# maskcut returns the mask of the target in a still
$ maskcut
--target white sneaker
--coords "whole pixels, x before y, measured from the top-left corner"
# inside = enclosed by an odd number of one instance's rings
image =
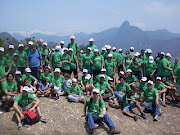
[[[18,130],[21,130],[22,128],[22,123],[20,121],[18,124]]]
[[[156,115],[154,117],[154,121],[158,121],[158,117],[160,116]]]

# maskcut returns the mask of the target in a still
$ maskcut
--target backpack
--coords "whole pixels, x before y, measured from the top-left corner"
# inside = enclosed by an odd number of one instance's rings
[[[26,110],[21,113],[25,116],[24,117],[23,122],[26,124],[30,124],[31,125],[36,123],[39,122],[39,117],[38,113],[33,111],[29,111],[29,109]]]
[[[90,101],[88,107],[89,109],[91,107],[92,101],[94,99],[90,98]],[[100,113],[101,103],[101,99],[99,99],[99,111]]]

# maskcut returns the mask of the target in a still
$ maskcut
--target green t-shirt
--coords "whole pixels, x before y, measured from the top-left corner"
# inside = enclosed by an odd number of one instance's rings
[[[5,91],[9,92],[13,92],[17,90],[17,83],[12,82],[12,83],[7,82],[9,81],[4,81],[2,84],[2,97],[5,93],[4,94]]]
[[[80,87],[77,85],[74,87],[72,85],[68,88],[67,93],[69,93],[73,94],[78,95],[83,93]]]
[[[132,77],[127,76],[125,80],[127,81],[125,82],[129,84],[135,82],[136,82],[137,79],[136,79],[135,75],[132,75]]]
[[[31,84],[35,79],[35,77],[31,75],[27,76],[26,75],[25,73],[23,76],[22,74],[22,80],[25,81],[23,80],[28,79],[29,84]]]
[[[70,68],[72,69],[76,69],[77,68],[76,59],[77,61],[77,56],[76,55],[72,55],[71,57],[71,61]]]
[[[125,84],[118,83],[117,85],[116,83],[115,90],[120,91],[124,93],[126,93],[127,90],[131,90],[130,86],[128,85],[130,84],[124,83]]]
[[[162,72],[163,68],[162,61],[162,59],[158,58],[156,60],[157,66],[157,70],[159,73]]]
[[[154,87],[155,88],[159,91],[163,90],[165,87],[163,82],[160,82],[158,86],[155,82]]]
[[[112,54],[113,58],[112,56],[112,59],[116,59],[115,58],[114,52],[110,51],[112,52],[108,52],[106,51],[103,56],[105,61],[106,60],[108,59],[108,54]]]
[[[135,55],[135,53],[134,52],[130,52],[131,57],[132,59]]]
[[[62,67],[61,63],[62,55],[60,52],[55,52],[57,51],[53,52],[51,56],[52,64],[53,67]]]
[[[123,63],[124,57],[125,59],[125,54],[121,53],[119,53],[118,55],[117,53],[117,58],[119,61],[119,65],[122,65]]]
[[[94,56],[93,58],[93,62],[92,69],[94,70],[98,70],[102,68],[102,62],[103,56],[101,55],[97,56]]]
[[[178,62],[178,64],[174,63],[172,64],[171,65],[171,69],[172,67],[174,72],[178,67],[179,69],[180,65]]]
[[[143,84],[142,81],[139,86],[139,91],[140,89],[141,93],[145,93],[144,92],[147,88],[147,83]]]
[[[147,102],[152,102],[156,100],[156,95],[158,95],[158,90],[155,88],[154,88],[151,90],[148,89],[148,88],[144,91],[144,95],[147,99]]]
[[[84,86],[86,86],[87,83],[92,84],[93,84],[93,82],[91,78],[88,83],[84,76],[83,75],[80,79],[80,81],[82,81]]]
[[[43,63],[45,59],[45,56],[48,56],[49,52],[49,50],[47,49],[43,49],[41,52],[42,58]],[[46,59],[46,62],[48,62],[48,59]],[[40,51],[39,50],[39,52],[40,52]]]
[[[5,57],[0,57],[0,78],[1,80],[4,76],[5,70],[6,65],[7,67],[7,61]]]
[[[130,69],[130,62],[131,60],[130,59],[126,57],[125,60],[125,66],[126,70],[129,69]]]
[[[160,71],[160,76],[169,76],[170,74],[170,70],[165,69],[164,66],[168,66],[166,67],[170,68],[170,64],[168,60],[165,58],[163,59],[162,60],[162,64],[161,68],[162,68]]]
[[[26,61],[28,57],[26,52],[25,51],[21,51],[17,50],[16,53],[18,54],[18,58],[16,63],[17,65],[17,67],[26,67]]]
[[[62,65],[62,68],[66,70],[70,70],[70,64],[66,62]],[[68,61],[69,61],[69,54],[63,54],[62,57],[62,61],[65,61],[63,60]]]
[[[105,60],[105,61],[106,75],[111,76],[113,75],[114,69],[115,68],[115,64],[113,60],[109,61],[111,60]]]
[[[77,43],[71,44],[72,43],[68,44],[68,48],[72,48],[73,50],[73,55],[77,55],[77,52],[81,51],[80,50],[80,48],[78,44]]]
[[[180,84],[180,67],[178,68],[174,71],[177,76],[177,84]]]
[[[100,113],[100,109],[99,106],[100,108],[99,103],[99,99],[97,100],[92,99],[92,102],[90,106],[89,107],[90,102],[90,98],[88,99],[87,99],[85,103],[85,107],[88,107],[88,112],[93,113]],[[104,100],[101,99],[101,109],[106,108]]]
[[[35,100],[35,97],[31,94],[28,93],[26,97],[23,97],[21,92],[17,97],[16,95],[15,102],[17,102],[20,107],[24,107],[28,105],[33,101]]]
[[[145,63],[145,75],[148,76],[149,76],[153,73],[154,69],[158,68],[157,67],[157,66],[155,62],[151,63],[149,63],[149,61]]]
[[[100,75],[101,75],[100,73],[97,77],[96,75],[96,79],[94,80],[94,84],[97,84],[95,83],[100,82]],[[108,82],[108,78],[106,77],[109,77],[105,74],[104,73],[105,79],[105,80],[103,81]]]
[[[91,67],[90,61],[89,58],[91,58],[92,60],[92,58],[91,54],[84,54],[82,55],[83,69],[90,69]]]
[[[5,56],[6,60],[12,59],[13,58],[13,54],[15,53],[12,53],[8,52]]]
[[[28,55],[30,51],[31,53],[32,49],[33,48],[28,47],[27,46],[25,50],[24,50],[27,54]]]
[[[171,86],[171,83],[167,81],[162,83],[167,86]]]
[[[126,96],[124,95],[121,99],[121,100],[123,107],[123,108],[129,106],[131,102],[132,101],[128,101],[126,100]],[[135,100],[133,96],[130,96],[129,99]]]
[[[14,74],[16,71],[17,66],[16,65],[17,61],[13,63],[11,68],[10,73]],[[7,70],[8,72],[9,67],[12,62],[12,59],[8,59],[7,62],[8,69]]]
[[[134,71],[141,71],[142,70],[142,66],[139,67],[138,64],[139,63],[143,64],[141,63],[143,63],[142,59],[138,59],[137,62],[134,57],[132,64],[131,65],[131,69]]]
[[[47,79],[49,83],[51,83],[53,75],[52,73],[46,74],[47,73],[42,73],[40,76],[41,81],[44,77],[45,78]]]
[[[96,83],[95,87],[100,90],[101,95],[103,96],[105,93],[107,88],[108,89],[110,90],[111,88],[108,82],[102,82],[104,83],[98,82],[100,83]]]
[[[90,47],[91,49],[91,53],[93,53],[95,49],[97,49],[96,45],[90,45],[90,44],[86,46],[85,51],[87,51],[87,48]]]
[[[51,81],[52,85],[55,85],[57,87],[62,87],[64,79],[64,76],[60,75],[59,77],[53,76],[52,79],[52,83]]]
[[[42,54],[43,49],[43,45],[37,45],[37,50]]]

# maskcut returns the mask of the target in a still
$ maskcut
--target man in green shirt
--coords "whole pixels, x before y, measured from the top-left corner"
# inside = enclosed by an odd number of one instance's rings
[[[8,53],[5,55],[5,57],[7,60],[8,61],[10,59],[12,59],[14,52],[14,45],[9,45]]]
[[[74,102],[78,103],[79,102],[84,104],[84,96],[82,96],[83,93],[81,89],[77,84],[77,80],[78,79],[74,78],[72,80],[72,85],[68,88],[67,93],[68,93],[68,97],[67,97],[69,102]]]
[[[41,38],[38,42],[37,49],[41,54],[43,50],[43,40]]]
[[[179,96],[179,101],[180,99],[180,67],[178,68],[177,68],[174,72],[176,76],[173,77],[175,78],[174,81],[176,85]]]
[[[43,49],[41,51],[42,59],[42,63],[43,67],[48,66],[48,60],[49,50],[47,49],[47,45],[48,45],[45,41],[43,44]]]
[[[32,52],[32,47],[33,43],[34,42],[30,41],[29,40],[28,45],[25,49],[25,51],[27,54],[28,55],[31,50]]]
[[[154,121],[158,121],[158,118],[161,112],[160,111],[161,100],[160,102],[159,98],[159,94],[157,89],[156,88],[155,89],[153,85],[153,81],[149,80],[148,82],[148,86],[144,93],[144,98],[141,103],[144,103],[142,102],[147,101],[147,104],[145,106],[145,110],[143,111],[147,112],[154,113]]]
[[[56,46],[55,48],[55,52],[52,53],[51,58],[52,65],[53,69],[57,68],[61,68],[59,69],[62,70],[62,66],[61,62],[62,58],[62,54],[59,52],[60,46]]]
[[[103,68],[102,67],[101,72],[98,76],[97,74],[95,81],[94,79],[94,84],[98,83],[99,81],[100,83],[100,76],[102,73],[105,77],[105,82],[108,82],[108,76],[106,74],[106,70],[107,69]]]
[[[89,45],[86,46],[85,51],[87,51],[87,48],[90,47],[91,49],[91,54],[93,54],[94,50],[97,49],[96,45],[93,44],[94,40],[95,39],[91,38],[89,40]]]
[[[22,76],[22,81],[25,81],[23,80],[28,79],[29,83],[33,85],[34,86],[36,86],[38,81],[35,77],[31,75],[31,69],[30,68],[26,68],[25,70],[25,74],[23,75]]]
[[[5,57],[3,56],[4,54],[4,48],[2,47],[0,47],[0,81],[1,79],[1,82],[4,77],[5,75],[6,77],[7,73],[5,73],[5,68],[7,65],[7,61]]]
[[[108,54],[108,59],[106,59],[104,63],[106,64],[104,64],[107,71],[106,74],[107,75],[113,78],[113,75],[115,75],[116,66],[114,61],[112,59],[113,55],[111,54],[112,53]]]
[[[86,100],[84,107],[84,116],[88,123],[89,127],[92,131],[92,135],[96,135],[97,133],[96,129],[95,122],[102,122],[102,121],[109,127],[111,135],[112,134],[119,134],[120,132],[115,129],[115,126],[111,119],[108,115],[107,113],[106,115],[106,109],[105,102],[101,99],[99,99],[99,93],[100,93],[99,89],[95,89],[97,88],[93,89],[93,97],[89,99]],[[87,112],[87,107],[88,109],[88,115]]]
[[[118,69],[118,73],[121,71],[123,71],[123,61],[125,58],[126,57],[125,54],[124,54],[122,49],[121,48],[118,50],[119,54],[117,54],[117,63]]]
[[[46,123],[46,119],[42,117],[42,114],[40,110],[39,105],[40,100],[32,95],[33,94],[28,93],[29,91],[29,87],[25,86],[24,88],[23,86],[23,92],[18,95],[15,99],[14,105],[13,106],[15,111],[15,115],[17,119],[18,123],[18,129],[20,130],[22,128],[22,124],[21,122],[24,118],[24,116],[22,112],[28,110],[26,109],[30,109],[30,111],[35,111],[35,109],[38,113],[40,118],[39,120],[42,122]]]
[[[134,47],[130,47],[130,52],[131,58],[133,58],[135,54],[134,51]]]

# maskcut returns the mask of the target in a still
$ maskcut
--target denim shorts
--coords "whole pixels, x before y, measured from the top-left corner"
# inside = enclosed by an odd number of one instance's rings
[[[178,84],[176,85],[178,93],[180,96],[180,84]]]
[[[131,110],[136,107],[135,104],[136,103],[133,103],[123,108],[123,113],[125,111],[129,112]]]

